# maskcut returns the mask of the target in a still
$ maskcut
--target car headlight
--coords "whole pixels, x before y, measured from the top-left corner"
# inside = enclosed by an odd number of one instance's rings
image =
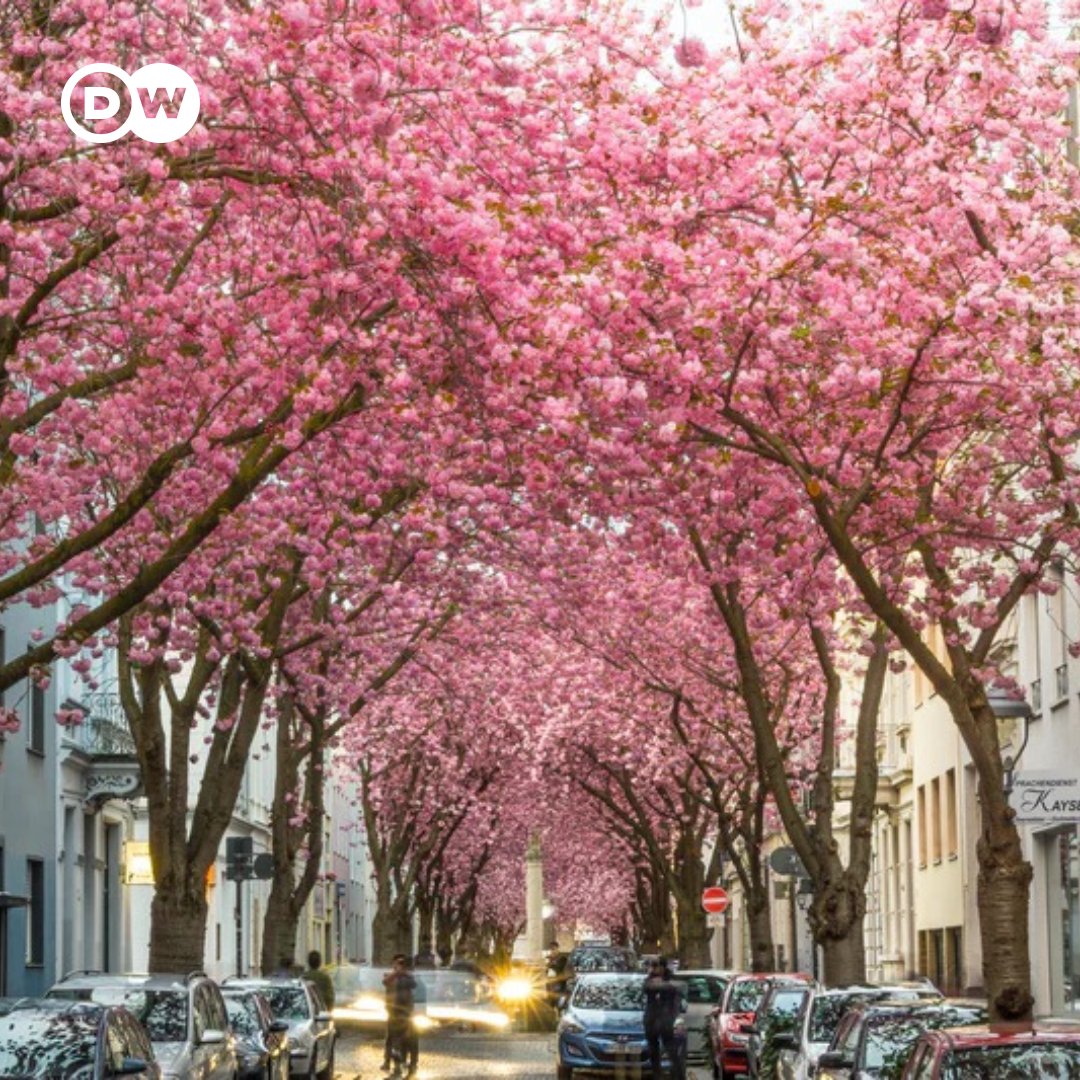
[[[258,1067],[261,1061],[261,1054],[254,1052],[247,1052],[239,1055],[239,1063],[241,1067],[246,1070],[252,1070]]]
[[[520,976],[511,976],[500,981],[496,987],[496,997],[505,1002],[521,1002],[530,999],[534,992],[534,985],[528,978]]]
[[[565,1017],[559,1022],[558,1029],[559,1034],[582,1034],[585,1030],[583,1025],[575,1019],[571,1017]]]

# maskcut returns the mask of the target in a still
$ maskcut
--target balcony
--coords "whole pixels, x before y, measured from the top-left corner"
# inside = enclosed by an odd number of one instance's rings
[[[134,741],[117,693],[98,692],[86,695],[77,705],[86,712],[86,719],[72,735],[72,740],[83,756],[84,794],[87,803],[96,807],[111,799],[132,799],[142,794],[142,779]]]

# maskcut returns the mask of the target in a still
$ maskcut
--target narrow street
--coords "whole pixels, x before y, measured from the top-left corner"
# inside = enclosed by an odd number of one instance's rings
[[[481,1080],[485,1078],[511,1078],[515,1080],[553,1080],[555,1073],[554,1035],[512,1034],[503,1035],[454,1033],[431,1036],[424,1039],[421,1045],[419,1080]],[[343,1033],[338,1045],[336,1067],[337,1080],[374,1080],[385,1075],[380,1070],[382,1055],[382,1039],[374,1034],[349,1031]],[[688,1080],[707,1080],[708,1070],[701,1069],[689,1071]],[[623,1080],[631,1080],[629,1073]]]

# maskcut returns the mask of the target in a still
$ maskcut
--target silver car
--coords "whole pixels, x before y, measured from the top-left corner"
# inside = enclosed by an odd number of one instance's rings
[[[303,978],[282,977],[259,979],[226,979],[224,984],[230,989],[239,988],[258,990],[268,1001],[275,1020],[287,1021],[290,1059],[290,1076],[321,1080],[333,1080],[337,1032],[331,1015],[314,984]]]
[[[686,1063],[690,1066],[708,1067],[713,1059],[709,1034],[709,1019],[721,1003],[726,986],[735,973],[729,970],[694,970],[678,970],[673,975],[674,981],[680,984],[687,1007],[683,1017],[686,1029]]]
[[[77,972],[66,976],[48,991],[47,998],[92,1002],[103,1005],[121,1005],[134,1014],[149,1034],[155,1057],[166,1080],[234,1080],[237,1073],[236,1046],[220,990],[215,982],[203,973],[184,975],[116,975],[93,972]]]

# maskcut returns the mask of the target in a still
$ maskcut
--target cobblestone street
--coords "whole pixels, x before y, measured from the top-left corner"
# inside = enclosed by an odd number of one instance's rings
[[[506,1078],[514,1080],[555,1080],[554,1035],[532,1034],[491,1035],[449,1034],[426,1038],[421,1045],[419,1080],[482,1080],[486,1078]],[[377,1035],[346,1032],[340,1039],[337,1052],[337,1080],[375,1080],[386,1075],[380,1071],[382,1056],[382,1039]],[[690,1070],[687,1080],[707,1080],[708,1071]]]

